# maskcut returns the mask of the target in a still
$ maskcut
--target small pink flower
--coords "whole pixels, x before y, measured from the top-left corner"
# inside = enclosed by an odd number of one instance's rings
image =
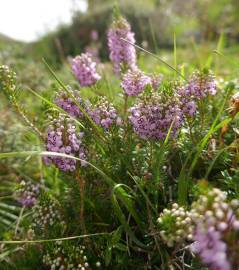
[[[81,87],[94,85],[97,81],[101,79],[101,76],[97,73],[96,68],[96,64],[93,60],[92,62],[91,56],[87,53],[82,53],[81,55],[76,57],[71,61],[72,67],[72,71],[76,78],[79,82]]]

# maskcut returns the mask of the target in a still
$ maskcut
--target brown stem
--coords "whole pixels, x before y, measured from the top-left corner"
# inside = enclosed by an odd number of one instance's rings
[[[124,104],[124,123],[126,124],[127,119],[127,115],[128,103],[128,97],[125,93]]]
[[[81,229],[84,235],[88,234],[87,233],[85,225],[84,214],[84,197],[85,185],[85,181],[80,175],[78,170],[76,177],[79,185],[80,195],[80,223]]]
[[[192,130],[192,124],[190,120],[189,119],[188,117],[187,120],[189,128],[190,136],[193,144],[196,145],[196,143]]]
[[[148,202],[146,202],[147,211],[149,223],[149,228],[151,233],[152,233],[155,243],[156,249],[157,249],[159,254],[160,254],[162,265],[164,265],[164,259],[160,249],[160,244],[159,244],[157,236],[156,236],[154,227],[152,215],[150,210]]]
[[[203,102],[201,101],[200,100],[199,105],[201,120],[201,129],[203,132],[204,128],[205,120],[205,116]]]
[[[127,124],[127,117],[128,101],[128,97],[125,93],[124,100],[124,106],[123,119],[123,123],[125,127],[124,138],[124,140],[127,140],[128,134],[127,129],[128,131]]]

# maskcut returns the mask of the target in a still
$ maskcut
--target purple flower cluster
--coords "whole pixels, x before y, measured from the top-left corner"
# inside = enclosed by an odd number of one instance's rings
[[[22,181],[21,181],[20,185],[16,192],[17,201],[23,206],[27,207],[31,207],[35,205],[37,201],[37,199],[40,194],[41,188],[42,190],[42,185],[39,183],[33,183]]]
[[[92,60],[90,55],[86,53],[82,53],[81,55],[76,57],[71,61],[72,67],[72,71],[76,78],[79,82],[81,87],[94,85],[97,81],[101,79],[101,76],[97,73],[96,68],[96,63],[93,61]]]
[[[151,78],[138,69],[132,70],[129,69],[125,75],[124,73],[123,80],[121,83],[121,86],[126,94],[126,95],[131,96],[136,96],[142,92],[145,88],[147,85],[151,85]]]
[[[216,82],[215,83],[215,78],[212,74],[208,73],[208,74],[196,72],[194,73],[193,73],[188,84],[186,88],[186,93],[191,96],[195,97],[197,99],[201,99],[206,97],[207,96],[211,95],[215,95],[217,91]]]
[[[96,124],[101,126],[106,129],[109,129],[113,124],[120,125],[121,125],[122,121],[120,117],[118,115],[116,110],[110,102],[104,97],[100,97],[100,98],[96,104],[95,105],[89,104],[88,107],[88,113],[93,120]]]
[[[196,102],[190,94],[190,93],[187,92],[187,88],[183,87],[178,87],[177,92],[178,96],[179,94],[180,106],[182,111],[184,115],[189,115],[187,116],[193,117],[196,113],[197,107]]]
[[[210,227],[206,229],[198,225],[195,232],[194,237],[195,241],[191,246],[191,251],[199,255],[202,260],[203,263],[208,266],[210,270],[230,270],[230,264],[227,258],[227,247],[226,243],[221,240],[221,233],[213,228],[215,227]]]
[[[177,90],[177,94],[178,94],[180,98],[181,106],[182,110],[185,115],[194,116],[196,112],[197,108],[197,106],[196,101],[204,98],[208,96],[211,96],[216,94],[217,90],[215,79],[213,75],[209,73],[204,73],[197,72],[193,73],[188,83],[184,86],[178,87]]]
[[[60,107],[73,117],[78,118],[84,117],[83,116],[83,114],[79,108],[76,104],[72,97],[71,97],[68,95],[70,94],[65,91],[62,91],[58,92],[56,97],[54,101],[55,104]],[[78,91],[74,91],[70,89],[69,90],[76,99],[82,106],[83,104],[81,97],[80,99],[79,93]]]
[[[214,226],[216,230],[223,232],[229,229],[232,230],[239,230],[239,221],[234,213],[235,203],[237,208],[239,206],[239,202],[235,200],[231,202],[231,205],[227,203],[227,197],[225,193],[215,187],[214,189],[210,191],[207,195],[201,195],[197,201],[193,203],[191,212],[194,217],[196,224],[198,220],[198,216],[203,216],[200,221],[204,223],[206,227]]]
[[[148,139],[161,140],[165,139],[168,133],[171,126],[172,126],[171,137],[175,137],[178,131],[182,124],[183,119],[183,115],[177,100],[173,97],[166,97],[155,92],[146,97],[142,96],[134,106],[130,108],[131,115],[129,118],[133,126],[135,132],[143,139]]]
[[[46,142],[46,147],[47,151],[70,155],[78,158],[82,159],[81,166],[85,166],[87,164],[83,161],[86,159],[86,155],[85,150],[82,143],[82,138],[84,134],[83,132],[77,132],[76,128],[70,119],[60,114],[59,119],[52,120],[52,124],[48,127]],[[48,156],[44,158],[45,164],[55,164],[60,170],[65,171],[69,171],[71,172],[75,170],[77,161],[73,159],[64,157],[56,156]]]
[[[122,17],[114,21],[111,27],[108,32],[108,45],[110,53],[110,59],[113,63],[114,73],[119,74],[121,70],[121,65],[125,65],[127,67],[125,68],[135,69],[136,67],[136,51],[134,46],[129,43],[136,44],[135,43],[134,33],[131,30],[129,23]],[[127,42],[121,39],[124,39],[130,42],[130,43]]]
[[[214,188],[205,194],[200,196],[198,200],[192,204],[191,215],[196,228],[193,237],[195,241],[192,245],[192,251],[198,254],[203,262],[211,269],[220,269],[224,270],[231,269],[229,264],[233,264],[235,259],[238,263],[238,256],[237,258],[233,258],[233,256],[227,256],[227,253],[237,254],[237,250],[233,250],[234,243],[229,242],[235,240],[235,233],[237,234],[239,230],[239,223],[238,214],[239,200],[232,200],[229,204],[227,201],[227,194],[216,188]],[[229,253],[229,246],[231,250]]]

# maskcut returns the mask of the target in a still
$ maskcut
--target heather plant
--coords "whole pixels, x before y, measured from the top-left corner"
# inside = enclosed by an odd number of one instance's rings
[[[50,267],[50,269],[81,269],[79,270],[87,269],[91,269],[88,262],[87,261],[87,257],[84,253],[85,249],[85,246],[79,246],[81,245],[73,246],[64,246],[64,243],[63,243],[59,241],[50,249],[52,250],[47,252],[43,257],[43,262],[45,265]]]
[[[81,99],[78,91],[77,90],[73,91],[72,89],[68,88],[68,91],[64,91],[64,90],[58,92],[54,101],[54,103],[65,111],[71,116],[77,118],[83,117],[83,114],[80,109],[69,94],[68,92],[70,92],[80,104],[82,103],[82,99]]]
[[[46,237],[51,235],[52,231],[58,232],[58,233],[62,234],[64,231],[65,223],[59,202],[54,198],[52,198],[49,194],[45,193],[47,194],[42,193],[38,203],[34,206],[33,211],[31,227],[34,236],[40,235],[45,238]]]
[[[152,83],[151,78],[148,76],[144,75],[144,74],[142,71],[138,70],[133,70],[135,71],[129,70],[128,71],[124,76],[121,85],[126,95],[131,96],[136,96],[140,94],[145,88],[147,85],[151,85]]]
[[[174,203],[171,210],[165,208],[158,219],[159,227],[160,231],[160,235],[163,240],[170,247],[171,247],[177,243],[178,243],[182,242],[186,240],[191,241],[193,237],[192,234],[194,230],[193,225],[192,218],[190,212],[185,210],[183,207],[179,207],[178,203]]]
[[[25,182],[24,180],[20,182],[19,187],[16,191],[15,197],[16,196],[19,203],[23,206],[27,207],[31,207],[35,205],[40,194],[41,190],[43,187],[41,184],[37,183],[36,184],[29,182]]]
[[[68,118],[60,114],[57,119],[53,119],[50,124],[47,131],[46,146],[47,151],[61,153],[69,155],[78,157],[82,160],[80,165],[84,166],[85,164],[86,155],[82,140],[84,133],[76,130],[76,126],[72,123],[71,119]],[[64,157],[55,156],[51,157],[46,156],[44,159],[45,163],[48,165],[52,163],[56,165],[60,170],[65,171],[75,171],[76,167],[76,160],[70,158]]]
[[[203,263],[204,263],[212,269],[233,269],[237,267],[238,263],[237,247],[239,223],[238,218],[238,206],[239,202],[236,198],[228,202],[226,193],[216,188],[212,189],[213,190],[204,191],[204,194],[200,195],[198,200],[192,204],[191,214],[195,224],[194,238],[195,242],[191,245],[191,249],[194,253],[199,255]]]
[[[130,116],[130,120],[135,131],[142,139],[159,140],[164,140],[168,134],[170,129],[170,136],[176,136],[182,124],[183,120],[183,114],[180,108],[179,101],[170,95],[157,93],[151,91],[151,92],[142,95],[138,100],[134,106],[130,108],[131,115]]]
[[[95,104],[89,103],[88,102],[87,111],[89,115],[95,123],[97,125],[102,126],[105,130],[109,129],[112,125],[116,126],[120,126],[122,124],[122,120],[120,116],[118,115],[116,110],[112,104],[104,97],[100,97],[98,101],[95,102]]]
[[[119,75],[122,69],[126,67],[126,68],[135,69],[136,67],[136,51],[134,47],[129,43],[135,44],[135,39],[134,35],[136,35],[131,31],[131,27],[130,25],[127,21],[126,19],[119,15],[114,17],[115,18],[108,32],[108,45],[110,54],[109,57],[113,64],[114,72]],[[125,40],[127,41],[129,42],[125,42]]]
[[[238,201],[239,197],[238,180],[238,105],[237,82],[219,80],[207,66],[199,70],[184,72],[160,59],[169,69],[163,76],[158,72],[150,73],[142,68],[136,58],[135,37],[127,20],[116,15],[108,33],[109,59],[117,76],[108,79],[104,69],[98,69],[97,63],[87,54],[82,54],[73,59],[70,65],[76,80],[72,86],[70,79],[66,85],[45,61],[45,65],[54,81],[48,92],[41,94],[31,89],[28,91],[44,104],[45,113],[34,122],[19,104],[19,87],[11,70],[4,66],[0,66],[0,88],[31,130],[37,143],[32,150],[0,153],[0,158],[25,158],[29,167],[37,159],[38,165],[31,171],[20,169],[15,175],[32,174],[29,180],[20,183],[11,199],[16,209],[7,204],[2,205],[17,212],[0,214],[11,218],[14,225],[8,234],[1,234],[2,254],[0,259],[5,269],[59,269],[203,269],[235,269],[239,268],[238,253]],[[110,89],[118,89],[112,99]]]
[[[91,55],[86,53],[84,53],[72,59],[72,71],[76,78],[79,82],[81,87],[94,85],[101,77],[100,76],[97,72],[96,69],[96,63],[91,59]]]

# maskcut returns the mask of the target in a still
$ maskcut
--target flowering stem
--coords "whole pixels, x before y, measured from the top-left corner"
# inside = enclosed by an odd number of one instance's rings
[[[14,106],[16,110],[25,122],[42,140],[44,140],[44,136],[43,135],[38,129],[26,115],[20,107],[15,99],[15,97],[13,101],[13,106]]]

